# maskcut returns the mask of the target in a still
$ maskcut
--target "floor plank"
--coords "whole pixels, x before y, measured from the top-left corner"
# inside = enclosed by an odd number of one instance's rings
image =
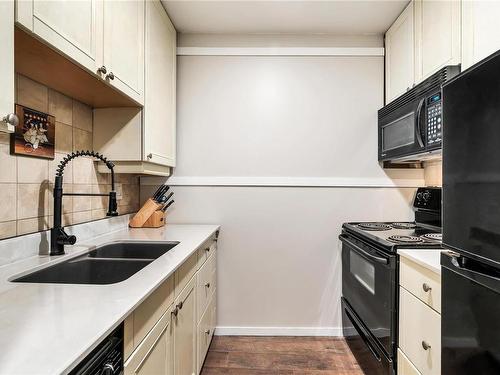
[[[342,338],[311,337],[261,337],[239,336],[215,336],[210,346],[201,375],[222,375],[226,374],[237,375],[348,375],[359,375],[363,374],[349,348]]]

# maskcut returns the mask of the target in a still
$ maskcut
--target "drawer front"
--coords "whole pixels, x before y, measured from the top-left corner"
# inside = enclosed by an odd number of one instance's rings
[[[197,321],[199,321],[206,309],[207,305],[215,290],[216,286],[216,253],[214,253],[202,267],[198,272],[197,281]]]
[[[438,312],[441,313],[441,276],[404,257],[400,257],[400,285]]]
[[[198,373],[200,373],[207,353],[214,333],[216,321],[216,297],[215,292],[210,300],[208,307],[204,313],[198,325],[197,330],[197,351],[198,349],[197,357],[198,361],[197,365],[197,369]]]
[[[441,318],[439,314],[402,287],[400,287],[399,328],[399,346],[409,359],[415,366],[422,375],[438,375],[441,371]]]
[[[179,296],[184,288],[196,272],[197,270],[197,252],[194,252],[178,269],[175,273],[175,299]]]
[[[398,360],[397,367],[397,374],[400,375],[421,375],[419,371],[416,368],[408,359],[403,352],[399,349],[397,351],[397,362]]]
[[[173,277],[170,277],[161,285],[148,297],[134,311],[125,321],[124,329],[125,345],[125,358],[130,354],[130,349],[134,349],[138,346],[148,333],[172,304],[174,299],[173,292]],[[132,345],[130,342],[132,337]]]
[[[208,241],[198,249],[198,269],[202,267],[202,266],[217,249],[217,241],[210,239],[212,240]]]

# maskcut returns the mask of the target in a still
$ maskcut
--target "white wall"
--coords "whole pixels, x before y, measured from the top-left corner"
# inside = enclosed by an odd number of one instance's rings
[[[383,57],[247,56],[183,56],[178,58],[178,165],[169,183],[173,184],[176,202],[167,219],[173,223],[220,223],[222,227],[218,255],[218,334],[341,334],[340,307],[341,282],[340,251],[338,236],[342,222],[357,220],[406,220],[414,218],[409,205],[416,186],[423,183],[423,171],[398,171],[389,176],[377,163],[377,109],[383,104]],[[154,186],[143,186],[141,192],[146,196]]]

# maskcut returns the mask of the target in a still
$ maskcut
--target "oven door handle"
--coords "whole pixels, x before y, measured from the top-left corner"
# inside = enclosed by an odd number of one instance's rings
[[[339,238],[342,242],[346,244],[352,248],[358,253],[364,257],[370,260],[386,265],[390,262],[388,258],[380,257],[374,255],[368,252],[356,244],[349,240],[347,235],[343,234],[342,233],[339,237]]]
[[[420,147],[424,147],[423,138],[422,140],[421,123],[422,112],[424,105],[425,101],[425,97],[421,99],[418,105],[416,112],[416,130],[417,140],[420,146]]]

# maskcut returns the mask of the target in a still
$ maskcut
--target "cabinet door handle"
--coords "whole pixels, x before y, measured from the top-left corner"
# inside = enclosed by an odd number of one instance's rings
[[[115,77],[113,73],[114,72],[110,72],[110,73],[106,75],[106,79],[113,80],[114,80]]]
[[[207,282],[205,285],[205,287],[210,288],[210,282]]]
[[[429,292],[433,289],[426,283],[423,283],[422,287],[424,292]]]
[[[208,247],[204,250],[207,252],[210,252],[210,247]]]
[[[2,121],[9,125],[16,127],[19,123],[19,119],[17,115],[13,113],[11,113],[3,117]]]
[[[423,349],[427,351],[427,350],[431,348],[431,345],[424,341],[422,341],[422,345]]]
[[[210,335],[211,331],[212,330],[208,329],[204,331],[206,332],[205,333],[208,335]]]
[[[147,154],[147,159],[152,159],[153,156],[152,153],[148,153],[150,154]]]
[[[177,306],[176,306],[172,312],[170,313],[173,315],[176,317],[177,317],[179,310]]]
[[[102,74],[106,74],[107,73],[107,69],[104,65],[102,66],[99,68],[98,68],[97,72]]]
[[[177,309],[178,307],[178,310],[181,310],[183,306],[183,302],[181,300],[176,306]]]

